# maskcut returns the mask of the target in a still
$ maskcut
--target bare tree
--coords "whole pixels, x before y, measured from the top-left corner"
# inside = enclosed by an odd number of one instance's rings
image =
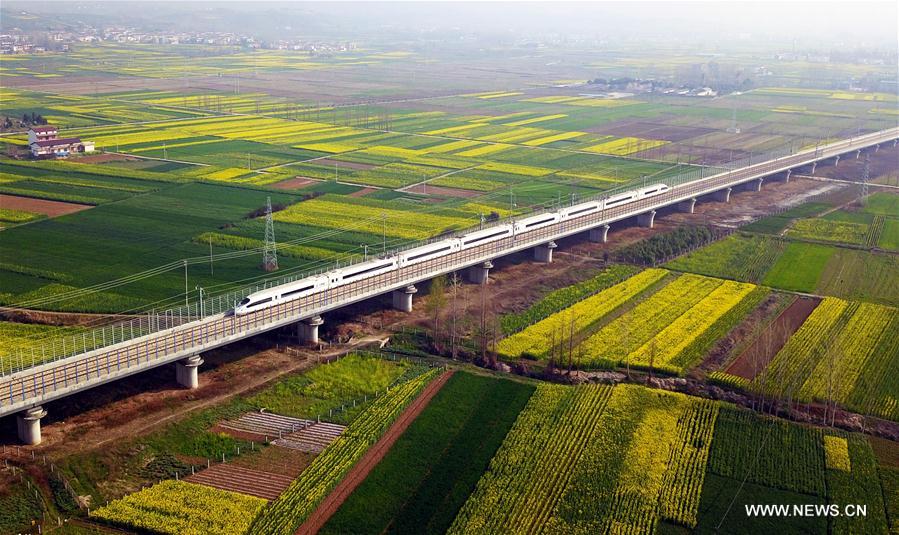
[[[444,275],[439,275],[431,281],[426,309],[433,317],[433,343],[435,350],[439,353],[441,352],[440,335],[440,315],[446,304],[446,297],[445,293],[446,279]]]
[[[454,272],[450,280],[451,292],[452,296],[451,303],[451,356],[454,361],[457,357],[458,351],[457,343],[458,323],[458,308],[457,306],[459,290],[461,285],[461,281],[457,273]]]

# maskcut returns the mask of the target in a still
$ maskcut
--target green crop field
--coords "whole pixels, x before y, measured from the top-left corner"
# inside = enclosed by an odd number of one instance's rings
[[[748,234],[734,234],[719,241],[671,261],[666,264],[670,269],[741,281],[759,283],[777,261],[787,246],[785,241],[771,237]]]
[[[374,533],[391,532],[444,533],[462,505],[534,390],[533,386],[458,372],[453,376],[361,485],[347,500],[324,527],[321,533]]]
[[[421,372],[413,364],[404,360],[394,362],[375,357],[359,355],[350,355],[333,363],[316,368],[305,374],[288,377],[269,388],[248,398],[248,403],[275,413],[300,418],[316,418],[337,407],[365,397],[372,397],[405,378],[406,374],[415,374]],[[345,424],[355,416],[363,406],[360,402],[355,409],[349,409],[329,418]]]
[[[764,278],[763,283],[770,286],[790,290],[809,292],[814,292],[823,271],[829,260],[837,252],[833,247],[797,242],[791,242],[777,261],[770,269]]]

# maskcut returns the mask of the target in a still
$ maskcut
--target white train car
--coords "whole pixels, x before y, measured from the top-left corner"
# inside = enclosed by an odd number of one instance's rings
[[[601,211],[602,207],[602,203],[598,201],[591,201],[564,208],[559,212],[563,221],[592,214]]]
[[[351,283],[365,278],[372,277],[394,270],[398,267],[398,258],[394,256],[392,257],[372,260],[353,265],[328,272],[328,288],[334,288],[341,285]]]
[[[324,275],[318,275],[250,294],[242,300],[235,306],[234,315],[242,315],[258,311],[265,308],[311,295],[317,292],[323,291],[328,288],[328,277]]]
[[[605,209],[611,209],[628,203],[638,199],[640,194],[635,190],[614,195],[605,199],[604,204]]]
[[[408,250],[398,254],[399,267],[404,267],[412,265],[445,255],[460,251],[462,247],[462,243],[460,239],[448,239]]]
[[[646,198],[663,194],[669,191],[671,189],[665,184],[661,183],[657,183],[642,188],[638,190],[640,198]]]
[[[458,238],[461,250],[467,249],[496,241],[512,235],[514,230],[512,224],[504,224],[469,233]]]
[[[550,212],[537,215],[522,219],[515,223],[515,235],[539,229],[558,222],[561,220],[561,214],[554,212]]]

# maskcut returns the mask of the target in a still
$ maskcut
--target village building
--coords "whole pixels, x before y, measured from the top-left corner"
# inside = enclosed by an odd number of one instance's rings
[[[63,158],[68,156],[73,153],[94,152],[94,143],[90,141],[83,141],[79,138],[59,138],[57,127],[50,125],[44,125],[40,126],[34,126],[29,130],[28,139],[33,158]]]

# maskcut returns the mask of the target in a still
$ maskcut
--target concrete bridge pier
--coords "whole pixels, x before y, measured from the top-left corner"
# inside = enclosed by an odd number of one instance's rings
[[[720,202],[729,203],[730,199],[730,195],[733,189],[729,187],[718,191],[714,192],[714,196],[716,200]]]
[[[856,159],[859,159],[862,152],[861,148],[856,151]]]
[[[876,154],[879,150],[879,146],[881,145],[877,144],[874,147],[874,151]]]
[[[817,162],[813,162],[811,165],[811,169],[810,174],[814,175],[814,174],[816,170]]]
[[[404,312],[412,312],[412,296],[417,292],[417,288],[413,285],[409,285],[409,286],[392,292],[392,304],[394,309]]]
[[[899,144],[899,139],[894,139],[893,143],[892,145],[894,149],[897,145],[898,142]]]
[[[492,262],[488,260],[478,265],[472,266],[468,268],[467,275],[469,282],[476,284],[486,284],[488,280],[489,271],[493,266]]]
[[[685,213],[693,214],[695,210],[695,205],[697,201],[695,197],[694,198],[679,202],[677,206],[678,210]]]
[[[41,435],[40,420],[48,413],[41,406],[37,406],[24,411],[17,416],[18,437],[25,445],[36,445],[40,443],[42,439]]]
[[[176,363],[176,382],[183,387],[190,389],[195,389],[199,387],[198,374],[198,368],[204,361],[198,354]]]
[[[638,225],[642,227],[649,228],[653,228],[654,222],[654,217],[656,213],[655,209],[648,212],[637,216]]]
[[[784,177],[784,181],[785,183],[789,183],[791,177],[792,171],[793,170],[789,169],[785,172]]]
[[[834,166],[837,167],[839,163],[840,159],[840,156],[838,155],[834,157]]]
[[[545,263],[552,263],[552,255],[553,249],[557,248],[557,244],[553,241],[538,246],[534,248],[534,260],[538,262]]]
[[[596,243],[607,243],[608,239],[608,232],[611,226],[607,225],[603,225],[598,227],[593,228],[588,231],[588,241]]]
[[[300,341],[304,343],[315,344],[319,342],[319,328],[324,322],[320,314],[301,321],[297,324],[298,337]]]
[[[759,178],[746,183],[747,191],[754,191],[759,192],[761,191],[764,180],[763,178]]]

